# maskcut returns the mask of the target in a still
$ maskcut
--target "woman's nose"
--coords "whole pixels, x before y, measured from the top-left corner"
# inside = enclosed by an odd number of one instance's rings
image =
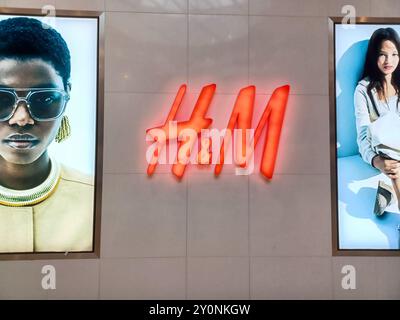
[[[385,56],[385,58],[384,63],[387,64],[389,63],[390,57],[389,56]]]
[[[13,125],[16,124],[19,126],[24,126],[28,124],[34,125],[34,121],[31,117],[29,111],[25,102],[21,101],[22,102],[19,102],[15,111],[12,117],[11,117],[9,121],[9,125]]]

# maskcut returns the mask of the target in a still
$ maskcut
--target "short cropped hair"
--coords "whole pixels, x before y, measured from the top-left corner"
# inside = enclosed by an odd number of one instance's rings
[[[56,30],[36,19],[24,17],[18,17],[14,18],[10,18],[0,21],[0,58],[12,58],[23,61],[35,58],[40,58],[52,65],[57,72],[63,79],[64,87],[66,87],[70,77],[71,67],[71,61],[69,49],[65,41],[62,37]]]

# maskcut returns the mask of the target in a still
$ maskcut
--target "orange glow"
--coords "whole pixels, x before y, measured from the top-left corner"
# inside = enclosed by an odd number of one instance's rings
[[[242,129],[242,152],[240,152],[239,148],[235,148],[237,153],[236,158],[242,160],[237,164],[243,167],[246,163],[241,156],[246,156],[246,129],[250,129],[252,120],[253,111],[255,95],[255,86],[251,86],[241,89],[236,100],[231,116],[228,123],[227,128],[232,133],[236,124],[239,129]],[[221,172],[224,164],[225,154],[225,147],[226,141],[224,139],[221,145],[220,153],[220,157],[219,164],[216,165],[215,170],[215,175],[219,175]]]
[[[279,143],[290,87],[287,85],[275,89],[263,113],[255,131],[253,147],[256,147],[263,130],[268,121],[268,126],[266,134],[266,138],[260,168],[261,173],[267,178],[272,180]],[[245,154],[246,147],[245,138],[246,140],[245,130],[251,128],[255,95],[255,86],[250,86],[241,90],[235,103],[227,128],[232,132],[236,124],[238,128],[242,130],[242,157],[236,156],[243,161],[237,164],[242,167],[246,166],[246,162],[242,159],[249,159],[250,154]],[[225,140],[221,145],[220,156],[220,163],[215,166],[215,175],[217,176],[221,173],[224,162],[225,149],[224,151]],[[236,148],[236,152],[240,152],[239,148]]]
[[[265,127],[267,124],[266,136],[260,168],[260,172],[268,179],[272,179],[276,161],[282,127],[290,89],[289,84],[275,89],[263,112],[254,134],[252,141],[246,141],[246,130],[251,129],[256,90],[255,86],[249,86],[240,90],[234,105],[227,127],[227,132],[222,141],[219,156],[219,161],[216,165],[214,173],[217,177],[221,172],[224,164],[226,148],[230,141],[230,134],[236,126],[241,130],[241,138],[234,142],[236,147],[235,162],[241,167],[246,167]],[[195,143],[202,130],[210,127],[213,120],[205,117],[216,89],[216,84],[203,87],[189,120],[176,123],[173,122],[180,107],[186,91],[186,85],[182,85],[179,89],[164,125],[147,130],[147,134],[151,136],[153,140],[157,145],[147,170],[148,175],[152,175],[156,169],[157,161],[162,149],[169,140],[178,139],[177,158],[172,167],[173,174],[178,178],[182,178],[187,165]],[[211,139],[201,137],[200,142],[201,149],[197,156],[198,164],[211,164]],[[250,143],[252,147],[248,153],[248,144]]]
[[[186,85],[181,85],[176,96],[172,106],[165,122],[163,126],[158,128],[162,129],[165,133],[165,128],[168,124],[170,121],[174,120],[177,112],[181,104],[186,91]],[[161,152],[162,147],[165,145],[165,141],[158,141],[158,147],[154,153],[151,162],[148,167],[147,172],[148,175],[152,175],[155,171],[157,164],[157,160]],[[147,134],[149,134],[153,136],[154,141],[158,140],[156,135],[152,135],[152,132],[154,128],[147,130]]]
[[[212,124],[212,119],[204,118],[207,112],[215,91],[216,87],[215,83],[207,86],[203,87],[189,120],[177,123],[177,130],[171,130],[170,125],[171,121],[173,121],[180,106],[186,91],[186,85],[182,85],[179,90],[165,122],[163,126],[158,127],[147,130],[147,134],[151,135],[156,142],[157,136],[156,131],[161,129],[164,133],[166,141],[159,141],[158,147],[153,156],[152,162],[149,165],[147,171],[148,175],[152,175],[154,173],[156,166],[156,162],[154,161],[159,155],[163,146],[165,146],[165,142],[172,139],[176,139],[180,140],[178,147],[177,161],[173,164],[172,169],[173,174],[178,178],[182,178],[195,141],[194,137],[185,136],[185,130],[188,129],[194,130],[198,134],[204,129],[208,128]]]
[[[272,180],[278,149],[283,122],[287,104],[290,87],[289,85],[285,85],[274,90],[273,94],[269,101],[257,126],[254,136],[254,145],[257,145],[262,131],[268,120],[268,126],[266,134],[266,140],[264,145],[263,154],[260,166],[260,172],[267,178]]]

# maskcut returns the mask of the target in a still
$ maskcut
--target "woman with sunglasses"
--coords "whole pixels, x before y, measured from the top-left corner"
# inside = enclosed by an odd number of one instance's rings
[[[47,149],[53,141],[62,142],[69,134],[69,124],[65,114],[71,88],[69,81],[71,68],[69,51],[66,43],[58,32],[36,19],[20,17],[0,21],[0,252],[52,252],[91,251],[93,234],[93,183],[92,179],[65,167],[49,156]]]

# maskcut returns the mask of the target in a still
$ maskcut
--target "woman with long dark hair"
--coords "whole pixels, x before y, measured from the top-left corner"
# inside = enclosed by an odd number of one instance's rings
[[[374,211],[377,216],[382,214],[393,199],[393,189],[399,201],[400,197],[400,151],[390,145],[385,145],[379,142],[375,144],[376,140],[372,128],[379,127],[375,125],[380,121],[390,124],[396,122],[400,114],[399,106],[400,92],[400,69],[399,64],[400,38],[393,28],[380,28],[373,33],[369,41],[364,69],[361,79],[356,88],[354,96],[357,136],[357,140],[360,153],[364,161],[376,168],[389,177],[392,182],[392,187],[381,181],[379,183]],[[400,141],[400,127],[394,128],[386,127],[385,132],[386,136],[391,136],[390,141]]]

